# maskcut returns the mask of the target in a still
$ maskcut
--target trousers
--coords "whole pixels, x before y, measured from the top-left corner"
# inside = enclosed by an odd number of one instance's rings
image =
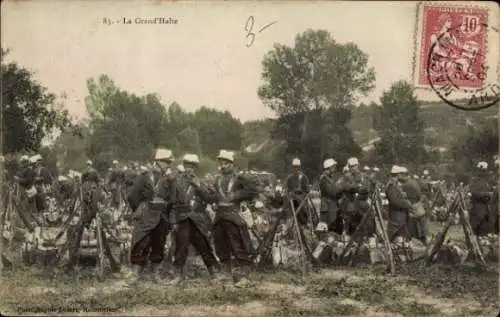
[[[193,245],[197,253],[201,256],[204,263],[207,267],[214,267],[218,264],[208,240],[200,231],[192,220],[188,218],[186,220],[179,222],[177,232],[175,232],[175,240],[174,267],[182,267],[185,265],[189,251],[189,244]]]
[[[143,266],[147,264],[148,258],[151,263],[158,264],[162,262],[164,258],[164,252],[166,240],[168,233],[169,229],[169,225],[164,219],[160,219],[159,224],[133,246],[132,245],[131,256],[131,264],[134,264]]]

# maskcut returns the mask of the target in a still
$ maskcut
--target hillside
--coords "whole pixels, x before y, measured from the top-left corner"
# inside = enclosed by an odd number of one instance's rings
[[[485,110],[468,112],[459,110],[451,107],[443,103],[429,103],[421,106],[421,117],[426,126],[426,145],[436,148],[450,148],[456,139],[462,135],[469,125],[475,126],[479,123],[496,118],[498,119],[499,114],[498,107],[491,107]],[[361,146],[368,149],[373,142],[377,140],[377,132],[372,128],[373,106],[363,106],[354,108],[351,121],[349,126],[353,132],[356,142]],[[244,123],[244,145],[253,153],[269,150],[272,144],[269,142],[270,134],[274,122],[271,118],[266,120],[252,121]]]

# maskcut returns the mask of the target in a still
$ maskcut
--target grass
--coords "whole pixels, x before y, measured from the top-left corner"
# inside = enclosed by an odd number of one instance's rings
[[[498,270],[480,271],[472,268],[435,265],[427,267],[421,263],[412,263],[397,267],[397,276],[391,277],[385,274],[385,267],[377,266],[358,268],[332,268],[310,273],[307,277],[301,277],[299,269],[265,269],[253,272],[252,278],[257,284],[256,288],[242,289],[228,288],[206,282],[207,275],[204,268],[194,267],[190,270],[195,279],[182,286],[174,288],[163,285],[155,285],[149,282],[137,289],[113,288],[113,284],[119,282],[119,278],[111,276],[101,283],[97,280],[92,270],[82,269],[70,275],[63,275],[59,271],[20,266],[4,271],[0,296],[0,312],[10,314],[19,312],[57,314],[80,311],[90,311],[96,313],[149,315],[154,313],[161,315],[175,315],[224,316],[232,315],[285,317],[289,316],[371,316],[378,312],[386,316],[423,317],[460,316],[494,316],[500,309],[497,303],[498,293]],[[449,234],[452,239],[463,240],[463,234],[456,225]],[[451,303],[457,307],[451,311],[439,303]],[[436,233],[439,227],[433,224],[430,231]]]

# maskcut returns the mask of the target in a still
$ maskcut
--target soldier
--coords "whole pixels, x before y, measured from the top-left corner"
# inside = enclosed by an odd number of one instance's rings
[[[292,217],[294,209],[296,213],[298,208],[309,191],[309,181],[306,175],[300,170],[301,162],[297,157],[292,160],[292,166],[294,170],[291,174],[289,174],[285,180],[285,189],[287,192],[288,200],[285,206],[286,213],[287,217]],[[306,203],[302,208],[296,215],[298,223],[302,225],[306,225],[307,223],[308,217],[306,208],[308,207]],[[293,210],[291,204],[293,204]]]
[[[68,177],[61,175],[58,177],[58,181],[57,183],[55,192],[56,194],[57,200],[60,204],[64,202],[71,198],[73,191],[71,181]]]
[[[34,171],[31,167],[29,161],[29,156],[23,155],[20,160],[20,168],[18,172],[14,177],[14,179],[25,192],[27,197],[27,203],[29,208],[17,208],[17,209],[22,220],[30,232],[40,233],[40,222],[34,217],[32,212],[36,209],[36,202],[35,198],[37,191],[34,185],[34,181],[35,175]]]
[[[343,197],[340,206],[343,215],[344,223],[344,228],[345,234],[349,236],[353,235],[359,225],[360,224],[365,213],[369,212],[370,207],[369,196],[373,190],[371,182],[367,175],[359,170],[359,162],[357,158],[353,157],[348,159],[347,165],[349,169],[349,174],[344,178],[343,185]],[[365,237],[369,237],[370,243],[371,245],[375,244],[374,238],[375,232],[375,222],[373,217],[369,217],[367,220],[366,225],[362,233]]]
[[[415,238],[422,242],[427,247],[427,235],[428,231],[427,226],[427,220],[425,214],[421,215],[410,211],[408,222],[409,239]],[[422,193],[419,185],[416,179],[408,177],[405,181],[403,185],[403,190],[406,194],[408,200],[412,205],[412,210],[419,211],[415,209],[422,208],[418,210],[424,211],[422,204]]]
[[[155,185],[152,173],[145,171],[137,176],[128,194],[128,200],[134,214],[134,227],[132,235],[130,261],[132,265],[132,275],[128,282],[128,286],[133,286],[139,281],[140,275],[147,263],[148,257],[151,263],[154,282],[160,282],[160,277],[161,263],[164,258],[166,239],[170,229],[169,218],[168,214],[171,206],[169,205],[171,188],[174,177],[169,167],[173,161],[172,152],[167,149],[157,149],[155,156],[155,165],[161,169],[161,177]]]
[[[23,155],[20,159],[20,167],[18,173],[14,177],[14,178],[22,188],[27,189],[32,188],[30,187],[34,186],[34,181],[35,175],[34,171],[31,167],[29,162],[29,158],[27,155]]]
[[[221,150],[218,157],[220,172],[215,182],[216,196],[216,206],[213,230],[214,242],[217,255],[221,262],[224,273],[232,275],[231,256],[235,258],[239,267],[239,272],[234,277],[237,287],[242,287],[248,284],[248,276],[251,270],[253,248],[251,242],[247,224],[239,213],[241,203],[245,201],[250,201],[258,195],[258,191],[254,182],[243,175],[236,172],[234,165],[234,153],[226,150]]]
[[[341,214],[340,216],[338,201],[340,199],[342,192],[342,188],[339,187],[337,181],[338,176],[335,170],[337,166],[337,162],[331,158],[324,161],[323,165],[324,171],[320,178],[319,184],[321,196],[320,217],[322,222],[326,223],[328,230],[335,232],[340,235],[343,229],[343,220]]]
[[[34,172],[34,184],[37,190],[37,193],[35,197],[36,204],[36,208],[38,212],[44,212],[46,209],[46,203],[47,195],[50,191],[49,187],[52,183],[52,177],[46,168],[42,164],[42,156],[38,154],[30,157],[30,163],[32,164],[32,168]]]
[[[185,266],[189,249],[189,245],[193,245],[198,254],[200,254],[212,278],[215,279],[220,278],[217,274],[220,270],[220,266],[214,255],[215,254],[210,243],[210,237],[209,232],[211,228],[211,219],[206,213],[207,204],[213,202],[212,194],[205,185],[202,184],[194,172],[199,163],[199,159],[197,155],[193,154],[186,154],[183,158],[183,168],[186,170],[174,181],[170,197],[173,211],[170,214],[170,221],[173,225],[176,244],[174,259],[175,277],[169,284],[177,284],[185,279]]]
[[[112,197],[112,206],[116,208],[120,205],[121,195],[121,189],[124,182],[125,176],[124,171],[119,167],[119,163],[117,160],[113,160],[111,169],[109,174],[108,185],[109,185]]]
[[[488,164],[482,161],[477,164],[476,176],[472,180],[470,188],[472,208],[470,214],[469,212],[470,223],[474,234],[479,237],[484,237],[493,232],[493,225],[489,218],[490,216],[490,204],[494,194],[490,185],[488,182]]]
[[[400,246],[405,245],[405,242],[408,237],[408,229],[407,225],[408,221],[408,215],[411,205],[404,192],[402,187],[402,183],[406,178],[407,169],[400,166],[394,165],[391,170],[391,176],[386,187],[386,194],[389,204],[389,213],[388,232],[389,240]]]
[[[83,195],[82,213],[79,221],[76,227],[69,232],[67,242],[69,244],[68,249],[69,257],[67,262],[63,263],[64,271],[69,272],[77,262],[77,253],[80,248],[82,239],[85,229],[90,230],[92,221],[95,219],[99,208],[98,204],[101,199],[101,179],[99,173],[93,166],[93,162],[89,159],[87,162],[87,167],[81,175],[81,180]],[[120,270],[120,266],[112,256],[111,249],[108,243],[104,228],[101,228],[102,241],[105,255],[108,258],[112,272],[116,272]]]

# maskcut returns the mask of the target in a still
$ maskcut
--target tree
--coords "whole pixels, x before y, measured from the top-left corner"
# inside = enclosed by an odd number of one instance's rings
[[[86,162],[89,158],[87,155],[90,139],[90,132],[88,127],[82,123],[76,123],[72,129],[67,129],[61,133],[55,141],[52,151],[58,160],[59,170],[64,173],[65,173],[71,169],[74,170],[81,171],[86,167]]]
[[[204,154],[214,158],[220,149],[239,150],[242,146],[242,141],[243,127],[240,121],[232,116],[230,112],[227,111],[223,112],[205,107],[201,107],[192,115],[192,126],[197,129],[202,150]]]
[[[342,109],[356,103],[359,97],[365,95],[374,88],[375,74],[373,68],[368,68],[368,56],[353,43],[340,44],[333,39],[328,31],[310,29],[296,36],[294,48],[279,44],[275,44],[273,50],[266,54],[262,63],[263,67],[262,76],[264,83],[258,90],[258,94],[265,105],[277,113],[280,117],[276,126],[277,131],[275,135],[281,135],[288,143],[285,152],[285,160],[289,161],[292,157],[306,153],[308,163],[304,167],[311,176],[317,174],[321,167],[320,161],[329,156],[338,155],[346,156],[349,154],[342,154],[344,147],[338,146],[333,148],[340,149],[341,153],[332,153],[326,144],[330,143],[333,138],[343,143],[353,141],[353,136],[340,138],[331,136],[327,136],[327,132],[332,133],[351,132],[348,128],[327,128],[325,124],[326,120],[330,120],[337,114],[345,114],[336,110],[328,113],[328,109]],[[347,148],[355,148],[350,144]]]
[[[467,125],[468,130],[459,138],[457,139],[450,152],[454,163],[455,171],[460,174],[467,175],[472,171],[473,171],[478,161],[487,161],[492,167],[494,163],[492,158],[499,153],[499,132],[498,121],[495,119],[489,119],[480,126],[476,127],[471,124]]]
[[[137,161],[144,161],[149,160],[153,157],[154,151],[163,141],[166,135],[167,113],[158,96],[154,94],[148,94],[144,96],[138,96],[120,89],[105,75],[101,75],[97,82],[93,79],[88,80],[89,95],[85,99],[86,107],[92,119],[90,124],[91,134],[88,150],[88,156],[96,161],[97,165],[103,169],[114,159]]]
[[[14,62],[6,63],[5,58],[9,51],[2,49],[1,54],[2,92],[2,131],[4,142],[2,148],[3,153],[10,153],[24,151],[38,151],[45,136],[58,129],[63,129],[69,122],[67,112],[63,110],[61,106],[55,104],[56,96],[36,81],[33,77],[33,73]]]
[[[388,91],[384,92],[380,100],[381,104],[377,109],[375,129],[377,130],[381,140],[375,144],[375,151],[379,158],[381,163],[390,164],[412,164],[417,165],[423,163],[425,159],[424,136],[424,125],[419,116],[420,105],[415,96],[413,88],[410,83],[403,81],[399,81],[391,85]]]

